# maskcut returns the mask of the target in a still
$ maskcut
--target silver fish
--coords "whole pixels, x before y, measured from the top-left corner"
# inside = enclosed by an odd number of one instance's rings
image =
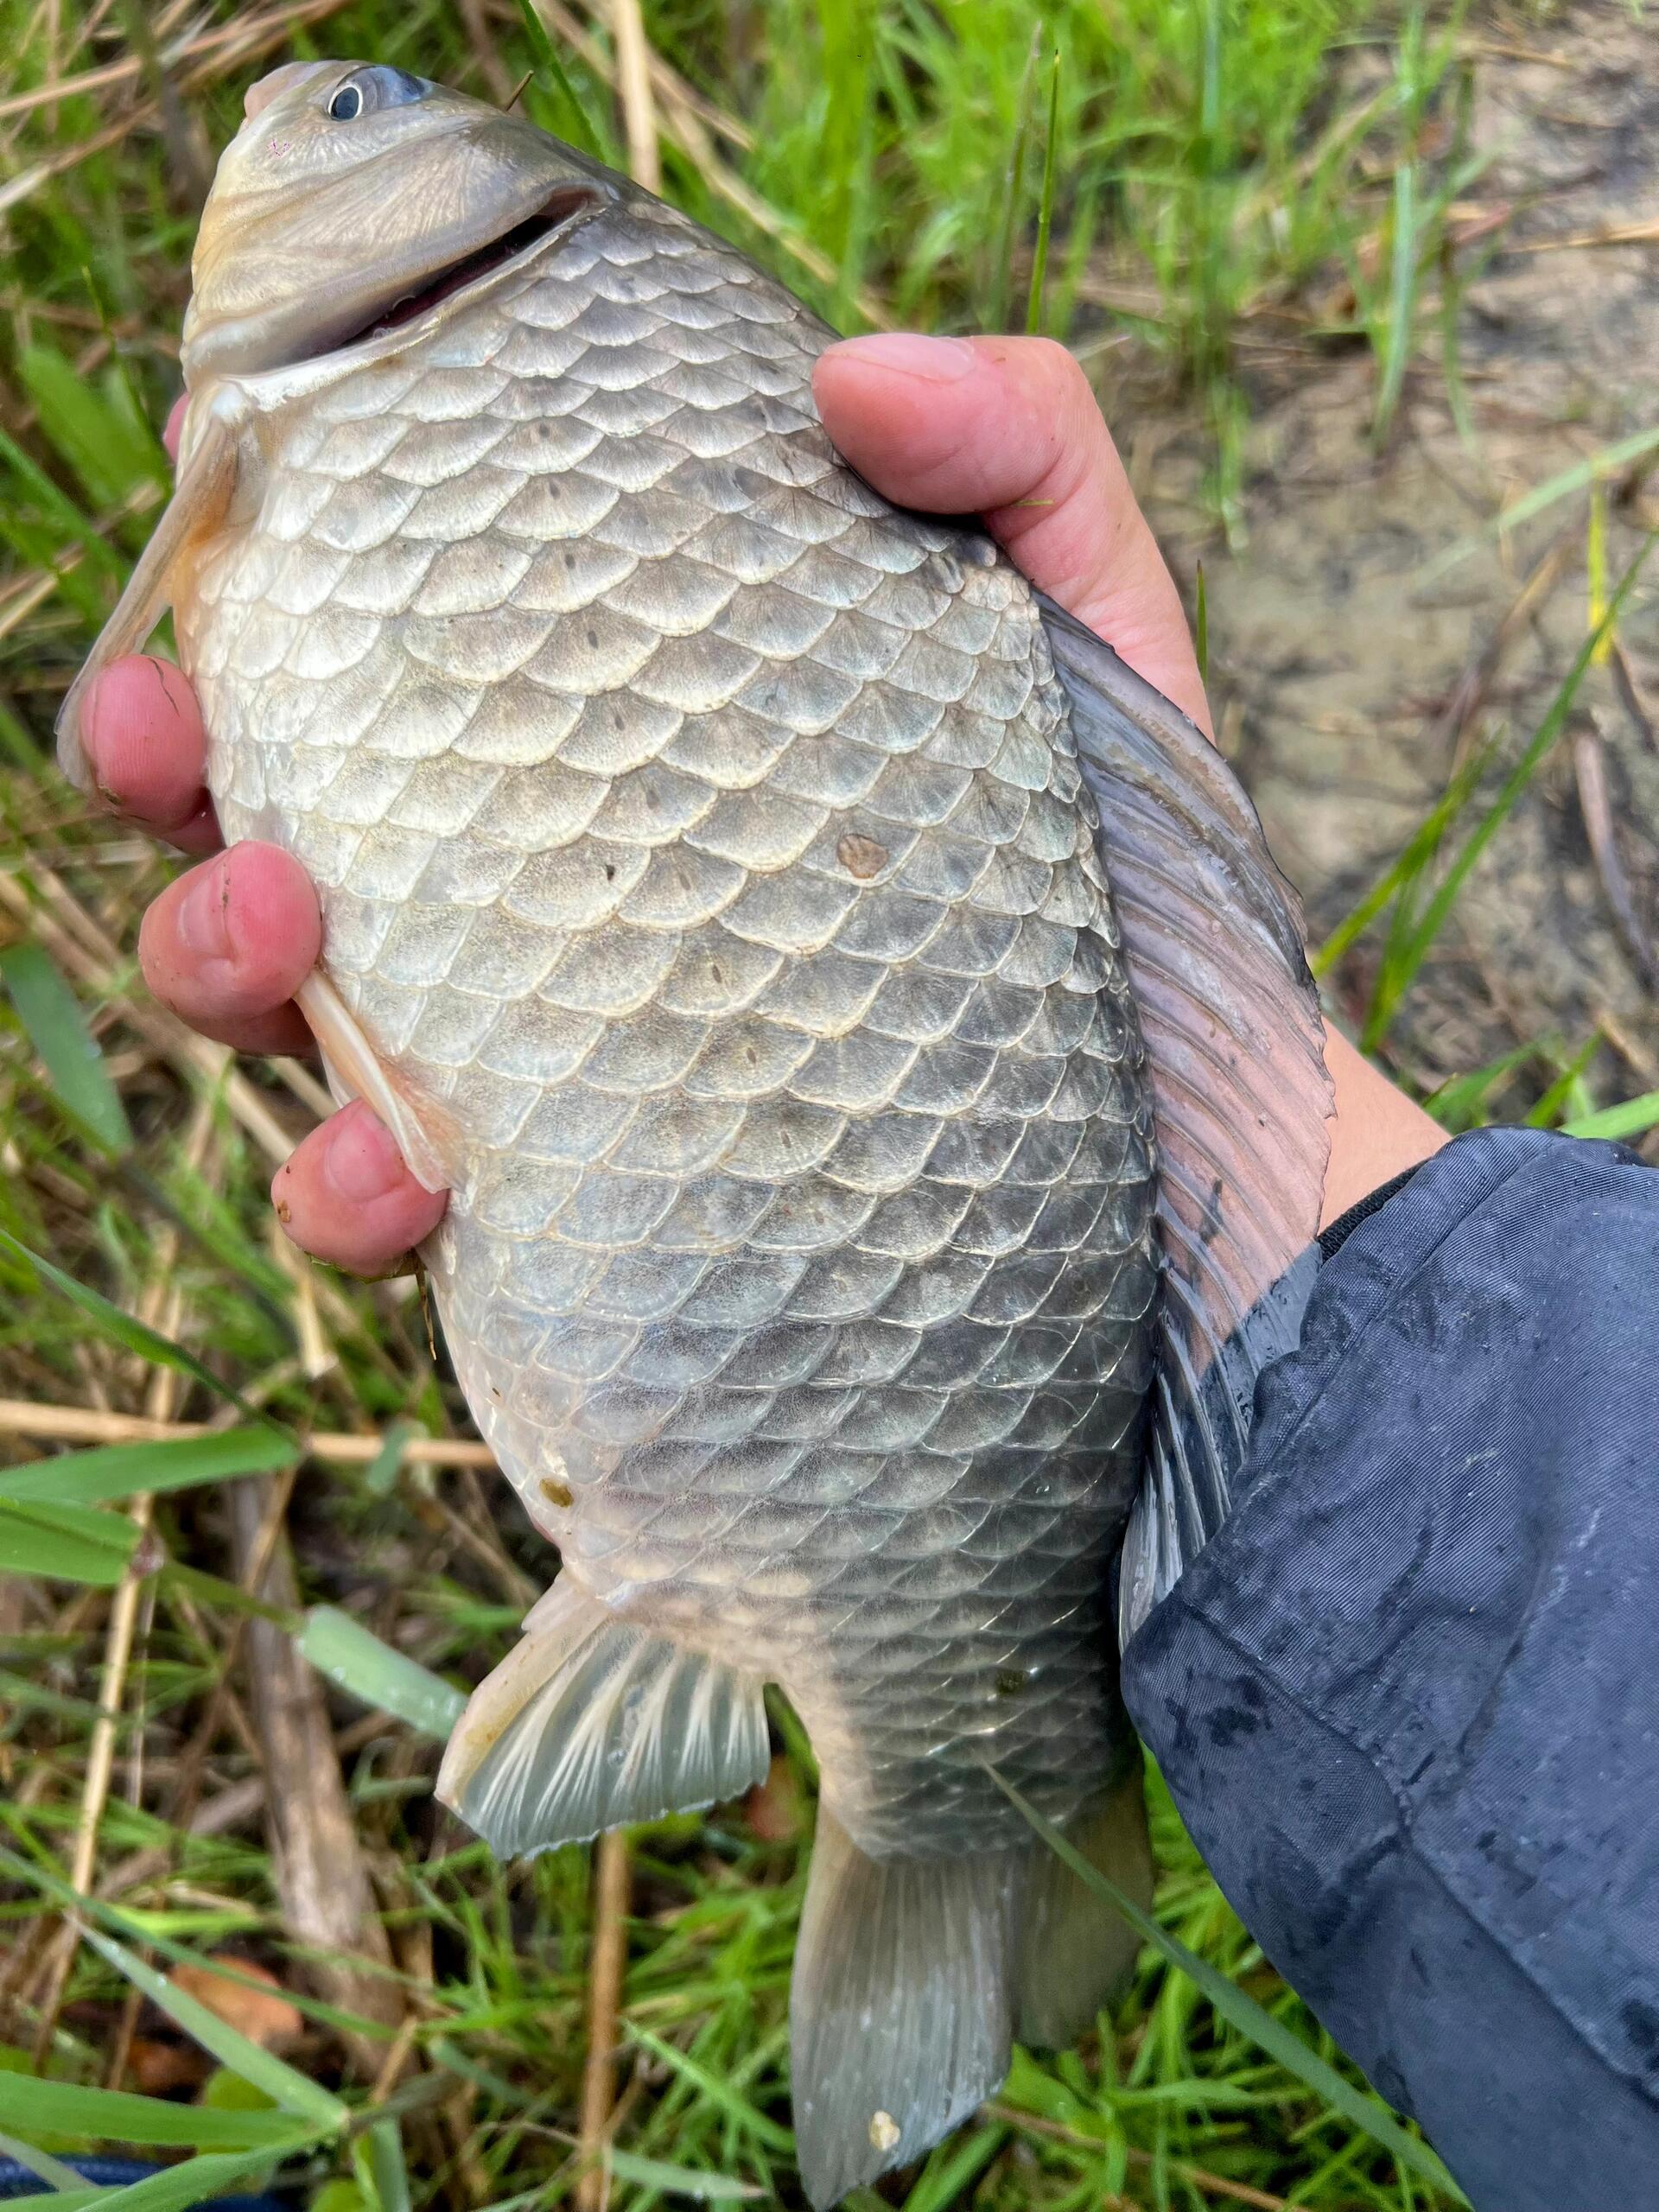
[[[1005,1781],[1128,1888],[1149,1888],[1137,1751],[1116,1694],[1111,1578],[1120,1547],[1124,1623],[1140,1618],[1223,1510],[1258,1365],[1292,1340],[1323,1176],[1327,1092],[1295,908],[1230,772],[1191,725],[1025,582],[979,531],[894,510],[839,460],[817,420],[809,376],[829,329],[727,243],[522,121],[386,67],[330,62],[279,72],[221,159],[197,246],[183,356],[190,397],[178,493],[88,667],[141,643],[167,603],[211,734],[209,779],[226,836],[285,845],[319,887],[326,949],[303,996],[338,1090],[369,1100],[449,1210],[424,1254],[454,1364],[478,1423],[563,1568],[449,1744],[440,1791],[505,1855],[741,1793],[766,1770],[766,1682],[793,1700],[821,1763],[822,1808],[791,1999],[798,2140],[817,2204],[927,2148],[998,2084],[1012,2037],[1069,2038],[1128,1961],[1129,1938],[1031,1832]],[[73,774],[78,690],[61,725]]]

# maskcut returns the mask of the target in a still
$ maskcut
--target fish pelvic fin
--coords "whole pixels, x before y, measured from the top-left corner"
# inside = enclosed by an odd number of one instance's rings
[[[1318,997],[1305,960],[1300,906],[1273,862],[1253,806],[1220,753],[1191,722],[1073,617],[1046,600],[1039,601],[1058,676],[1068,695],[1082,772],[1100,807],[1100,840],[1145,1041],[1156,1114],[1160,1230],[1164,1269],[1146,1472],[1123,1544],[1119,1635],[1125,1643],[1221,1524],[1248,1443],[1257,1374],[1295,1345],[1313,1276],[1332,1103]]]
[[[1067,2048],[1126,1987],[1141,1941],[1135,1930],[1040,1838],[1029,1847],[1020,1877],[1020,1937],[1014,2019],[1015,2034],[1023,2044],[1046,2048]],[[1066,1840],[1081,1857],[1145,1910],[1153,1903],[1154,1868],[1145,1805],[1141,1764],[1137,1748],[1130,1770],[1061,1827]]]
[[[858,1848],[828,1808],[821,1806],[796,1955],[791,1998],[791,2071],[798,2157],[804,2190],[821,2212],[860,2184],[921,2155],[1000,2086],[1009,2063],[1013,2012],[1014,1854],[874,1859]]]
[[[740,1796],[766,1776],[770,1754],[761,1680],[688,1650],[623,1618],[586,1593],[563,1574],[526,1618],[524,1638],[475,1692],[452,1734],[440,1771],[436,1794],[504,1859],[534,1853],[612,1828]]]

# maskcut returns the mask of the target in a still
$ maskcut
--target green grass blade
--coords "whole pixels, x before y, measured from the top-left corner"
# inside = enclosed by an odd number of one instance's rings
[[[971,2184],[1001,2152],[1010,2133],[1006,2126],[982,2126],[958,2140],[948,2141],[933,2152],[919,2180],[904,2200],[903,2212],[944,2212],[961,2202],[967,2202]]]
[[[200,2149],[287,2151],[311,2139],[308,2132],[296,2130],[293,2118],[267,2110],[229,2111],[114,2090],[88,2088],[0,2070],[0,2117],[13,2126],[90,2142],[123,2142]]]
[[[410,2185],[400,2129],[395,2118],[389,2115],[377,2122],[353,2144],[353,2167],[365,2197],[382,2212],[411,2212]]]
[[[1360,1042],[1364,1049],[1372,1049],[1385,1035],[1393,1014],[1439,935],[1471,869],[1529,784],[1563,730],[1578,690],[1603,638],[1611,632],[1659,534],[1651,531],[1626,569],[1594,629],[1585,640],[1538,728],[1484,816],[1475,826],[1427,901],[1398,959],[1389,961],[1378,980],[1377,994]]]
[[[717,2107],[747,2133],[772,2150],[790,2153],[794,2143],[790,2132],[762,2113],[730,2084],[672,2045],[632,2021],[626,2023],[627,2037],[652,2054],[659,2063],[689,2083],[702,2097]]]
[[[613,2178],[632,2186],[705,2202],[728,2202],[759,2200],[771,2194],[766,2188],[720,2173],[689,2168],[613,2147],[606,2153],[606,2162]]]
[[[18,376],[36,410],[42,434],[79,481],[95,508],[106,510],[118,507],[146,481],[162,492],[170,489],[171,471],[165,453],[143,421],[117,407],[53,347],[36,343],[24,348],[18,363]]]
[[[1438,580],[1483,545],[1524,524],[1560,500],[1576,494],[1659,448],[1659,428],[1652,428],[1609,445],[1545,480],[1510,504],[1484,529],[1460,540],[1424,566],[1415,581],[1420,589]]]
[[[0,1229],[0,1249],[22,1262],[96,1324],[104,1334],[143,1359],[188,1375],[205,1384],[216,1397],[228,1398],[249,1413],[241,1398],[190,1352],[120,1308],[48,1261],[4,1229]]]
[[[94,2193],[73,2170],[37,2147],[0,2131],[0,2157],[10,2158],[48,2184],[49,2203],[60,2205],[71,2197],[78,2205],[89,2200]]]
[[[1056,48],[1051,64],[1046,133],[1036,243],[1027,298],[1025,327],[1028,334],[1039,334],[1045,327],[1045,295],[1057,179],[1060,78],[1060,54]]]
[[[1297,2079],[1316,2097],[1421,2178],[1461,2204],[1468,2202],[1429,2146],[1408,2133],[1381,2101],[1357,2089],[1217,1967],[1186,1948],[1077,1852],[1058,1830],[993,1769],[992,1777],[1035,1831],[1091,1891],[1115,1907],[1142,1938],[1196,1984],[1216,2012]]]
[[[1659,1091],[1651,1091],[1563,1124],[1563,1133],[1574,1137],[1588,1139],[1625,1140],[1643,1134],[1659,1124]]]
[[[345,2129],[352,2117],[348,2107],[333,2094],[238,2031],[112,1936],[83,1923],[82,1937],[181,2030],[230,2071],[258,2089],[283,2110],[332,2133]]]
[[[118,1155],[131,1150],[133,1135],[123,1103],[73,990],[44,950],[36,944],[19,944],[0,951],[0,971],[18,1017],[46,1069],[55,1096],[73,1117],[106,1150]]]
[[[1013,258],[1025,194],[1025,178],[1032,124],[1032,110],[1039,33],[1033,32],[1020,91],[1014,133],[1009,161],[1007,194],[1002,211],[987,321],[989,329],[1001,332],[1007,325],[1012,293]]]
[[[423,1732],[441,1739],[448,1736],[467,1705],[465,1694],[415,1661],[385,1643],[348,1615],[332,1606],[320,1605],[311,1609],[297,1642],[302,1653],[323,1675],[372,1708],[387,1712]]]
[[[232,2153],[208,2153],[166,2168],[143,2180],[116,2190],[100,2191],[93,2201],[99,2212],[189,2212],[189,2208],[206,2206],[230,2183],[265,2171],[273,2155],[268,2149]]]
[[[245,2036],[151,1967],[133,1950],[82,1916],[78,1932],[104,1959],[223,2066],[260,2091],[277,2107],[331,2135],[343,2132],[353,2120],[350,2108],[327,2091]],[[44,1892],[68,1911],[122,1921],[124,1916],[82,1896],[43,1866],[25,1859],[9,1849],[0,1849],[0,1863],[13,1877]]]
[[[251,1474],[284,1470],[300,1456],[296,1440],[276,1428],[255,1425],[200,1436],[96,1448],[0,1471],[0,1501],[92,1506],[145,1492],[165,1492]]]
[[[1197,563],[1195,592],[1196,602],[1194,632],[1195,653],[1200,682],[1207,690],[1209,677],[1209,631],[1206,578],[1201,558]]]
[[[603,158],[603,147],[564,65],[556,45],[541,17],[534,0],[517,0],[537,73],[548,80],[544,87],[569,119],[571,143],[597,158]]]
[[[76,1507],[60,1507],[42,1503],[21,1505],[0,1500],[0,1574],[30,1576],[99,1587],[112,1587],[123,1579],[139,1538],[136,1524],[122,1516]]]

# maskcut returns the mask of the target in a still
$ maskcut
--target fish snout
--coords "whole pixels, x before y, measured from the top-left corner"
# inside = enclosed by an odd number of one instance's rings
[[[249,87],[245,96],[244,117],[246,121],[254,118],[283,91],[331,67],[328,62],[289,62],[268,73]]]

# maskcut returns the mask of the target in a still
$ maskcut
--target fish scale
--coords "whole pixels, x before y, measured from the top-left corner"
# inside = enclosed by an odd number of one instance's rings
[[[837,461],[810,406],[810,366],[830,334],[788,295],[663,209],[600,213],[544,267],[532,262],[461,319],[262,422],[267,473],[201,558],[181,638],[202,696],[226,834],[285,843],[319,886],[329,976],[409,1096],[446,1104],[461,1142],[449,1214],[425,1255],[459,1378],[530,1513],[593,1595],[740,1665],[763,1651],[813,1734],[836,1810],[863,1848],[969,1851],[1014,1840],[1019,1821],[982,1769],[986,1752],[1058,1817],[1074,1809],[1109,1759],[1107,1567],[1136,1478],[1154,1287],[1150,1113],[1139,1034],[1065,709],[1029,592],[982,539],[889,508]]]

